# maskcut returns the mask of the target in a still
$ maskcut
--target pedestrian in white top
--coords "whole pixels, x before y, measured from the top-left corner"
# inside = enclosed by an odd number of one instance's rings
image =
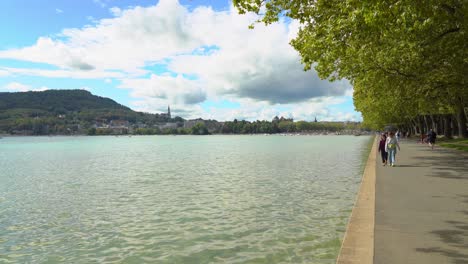
[[[386,141],[385,147],[385,151],[388,153],[388,160],[390,164],[390,166],[394,167],[395,165],[395,158],[397,151],[397,147],[399,151],[400,149],[400,145],[399,147],[398,141],[395,136],[394,132],[390,132],[389,136]]]

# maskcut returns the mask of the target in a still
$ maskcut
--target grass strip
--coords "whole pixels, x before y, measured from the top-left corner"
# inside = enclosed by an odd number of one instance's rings
[[[461,138],[455,139],[450,139],[442,138],[440,141],[440,146],[449,148],[456,149],[462,151],[468,152],[468,139]]]

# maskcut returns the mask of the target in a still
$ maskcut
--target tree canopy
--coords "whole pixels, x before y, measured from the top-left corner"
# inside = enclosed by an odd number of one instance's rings
[[[444,119],[454,117],[458,122],[448,127],[458,127],[459,136],[467,137],[465,109],[468,101],[467,79],[468,75],[468,60],[466,44],[468,40],[466,29],[467,24],[468,2],[464,0],[434,0],[424,1],[404,0],[382,1],[332,0],[233,0],[240,13],[254,12],[260,15],[259,22],[270,24],[285,16],[299,21],[301,26],[296,38],[291,41],[291,45],[300,53],[305,69],[315,68],[321,78],[332,80],[346,78],[354,85],[354,100],[356,109],[362,113],[365,123],[376,128],[381,128],[386,124],[391,123],[416,130],[416,124],[421,123],[423,119]],[[437,126],[437,121],[423,127],[419,124],[419,132],[428,129],[428,126]]]

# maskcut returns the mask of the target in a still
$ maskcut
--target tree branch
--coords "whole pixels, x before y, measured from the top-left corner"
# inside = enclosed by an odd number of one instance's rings
[[[385,68],[378,64],[375,64],[377,69],[379,69],[390,75],[399,75],[409,79],[415,79],[417,76],[413,74],[410,74],[404,73],[397,69],[393,68]]]
[[[445,31],[439,35],[434,38],[434,39],[423,42],[421,46],[426,46],[434,43],[441,40],[442,38],[451,33],[459,32],[460,30],[460,28],[458,27],[456,28],[452,28]]]

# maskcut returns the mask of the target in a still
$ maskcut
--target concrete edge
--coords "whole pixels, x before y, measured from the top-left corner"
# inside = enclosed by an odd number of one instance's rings
[[[350,217],[347,226],[344,237],[336,263],[339,264],[348,264],[352,263],[367,264],[373,263],[374,253],[374,237],[375,215],[375,195],[376,173],[376,164],[377,144],[376,146],[377,136],[374,140],[363,174],[359,191]]]

